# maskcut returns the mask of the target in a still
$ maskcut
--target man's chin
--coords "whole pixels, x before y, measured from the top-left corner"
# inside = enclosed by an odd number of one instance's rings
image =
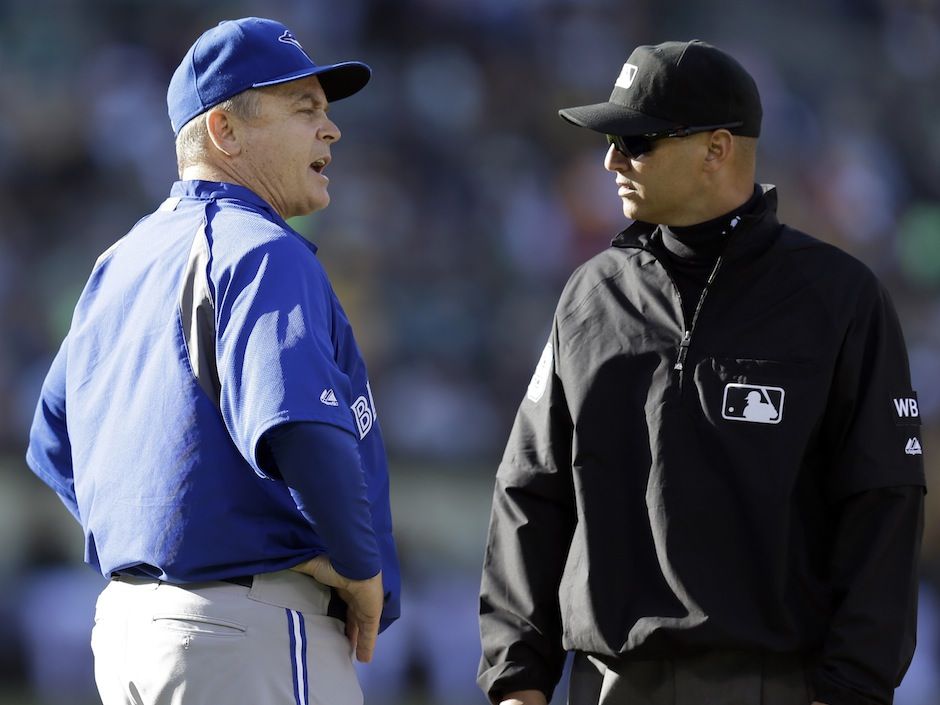
[[[324,189],[313,198],[311,202],[308,214],[325,209],[330,203],[330,194]]]
[[[328,195],[325,195],[312,200],[302,207],[298,206],[297,209],[285,217],[286,220],[297,217],[303,217],[308,216],[327,207],[330,203],[330,199]]]

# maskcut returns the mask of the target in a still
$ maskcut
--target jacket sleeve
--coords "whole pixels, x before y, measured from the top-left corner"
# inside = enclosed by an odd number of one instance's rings
[[[886,291],[872,278],[869,288],[858,293],[855,301],[856,313],[846,332],[834,373],[823,431],[831,452],[831,465],[826,484],[830,501],[836,503],[856,493],[875,488],[908,485],[925,487],[922,440],[917,394],[912,390],[907,352],[899,321]]]
[[[835,530],[830,566],[832,598],[830,627],[813,680],[817,699],[830,705],[867,704],[889,705],[913,655],[915,637],[918,556],[923,525],[924,472],[922,439],[916,393],[912,390],[906,349],[895,311],[885,291],[875,283],[872,295],[858,297],[856,318],[849,327],[835,375],[824,436],[835,441],[828,489]]]
[[[832,563],[832,578],[838,606],[814,680],[815,698],[829,705],[891,705],[894,690],[910,664],[916,642],[917,566],[924,515],[923,489],[915,486],[871,489],[847,499],[841,509]]]
[[[482,577],[480,608],[482,655],[477,682],[494,704],[512,690],[540,689],[549,700],[563,669],[565,656],[558,591],[575,522],[571,466],[572,424],[562,386],[556,371],[558,340],[556,327],[544,351],[520,407],[497,474]]]
[[[325,542],[332,564],[340,575],[355,580],[365,580],[378,574],[382,568],[361,463],[358,440],[354,434],[331,424],[308,422],[282,424],[266,432],[262,438],[263,452],[258,453],[261,457],[270,456],[271,462],[261,466],[269,476],[278,477],[286,483],[298,508]]]
[[[66,424],[66,377],[68,337],[63,342],[52,363],[44,381],[30,431],[29,444],[26,455],[27,464],[38,477],[57,493],[60,499],[76,520],[81,521],[74,486],[71,447]]]

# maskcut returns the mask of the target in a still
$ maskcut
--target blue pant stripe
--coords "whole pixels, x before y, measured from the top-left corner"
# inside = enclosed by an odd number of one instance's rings
[[[309,681],[307,669],[307,643],[304,618],[302,614],[298,611],[296,614],[299,621],[301,644],[301,662],[303,677],[303,704],[306,705],[309,703]]]
[[[297,650],[296,648],[294,614],[291,609],[285,609],[287,615],[290,651],[290,658],[292,673],[292,677],[293,691],[296,705],[303,705],[300,691],[298,687],[298,667],[296,655]]]

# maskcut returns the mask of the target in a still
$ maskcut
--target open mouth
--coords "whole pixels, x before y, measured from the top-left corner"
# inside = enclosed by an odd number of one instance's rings
[[[311,165],[311,167],[317,174],[322,174],[330,160],[329,156],[315,160]]]

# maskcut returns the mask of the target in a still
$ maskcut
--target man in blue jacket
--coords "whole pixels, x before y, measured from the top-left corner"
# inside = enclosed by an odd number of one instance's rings
[[[377,634],[399,614],[399,576],[390,516],[387,464],[372,390],[352,330],[312,246],[285,222],[329,205],[327,169],[341,132],[327,114],[328,103],[357,93],[370,79],[370,68],[359,61],[317,66],[287,27],[267,19],[247,18],[223,23],[199,36],[172,77],[167,95],[181,177],[165,202],[99,257],[75,310],[71,327],[45,380],[30,436],[27,460],[34,472],[56,491],[85,531],[87,562],[111,581],[100,596],[92,637],[98,687],[105,705],[132,703],[362,703],[351,655],[370,661]]]

